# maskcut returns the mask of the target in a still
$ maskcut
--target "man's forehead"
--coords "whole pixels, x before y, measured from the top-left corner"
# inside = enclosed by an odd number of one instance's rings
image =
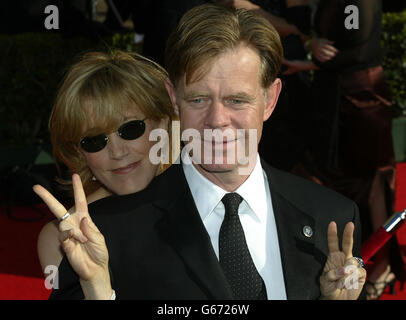
[[[234,48],[229,49],[210,58],[200,61],[200,64],[192,68],[186,69],[184,73],[177,82],[177,86],[180,85],[184,88],[188,87],[192,87],[197,84],[203,83],[206,77],[215,75],[218,78],[226,77],[225,72],[228,71],[227,74],[234,73],[235,78],[247,72],[251,73],[260,74],[260,57],[256,49],[252,49],[249,45],[241,44]]]
[[[255,73],[249,77],[245,77],[240,74],[215,77],[205,77],[201,80],[192,82],[188,84],[185,83],[184,78],[182,84],[177,88],[178,93],[184,95],[208,94],[217,92],[228,95],[231,94],[236,94],[237,92],[249,94],[254,94],[258,89],[262,88],[259,75]]]

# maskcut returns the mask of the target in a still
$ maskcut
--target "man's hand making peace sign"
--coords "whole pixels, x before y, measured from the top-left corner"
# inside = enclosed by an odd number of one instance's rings
[[[329,254],[322,274],[320,278],[320,287],[322,299],[331,300],[356,300],[360,294],[366,279],[366,270],[360,265],[360,261],[352,255],[353,245],[353,239],[354,225],[351,221],[346,225],[343,233],[342,246],[342,251],[340,251],[339,240],[337,234],[337,226],[335,222],[331,222],[328,227],[327,239],[328,241]]]
[[[63,205],[52,196],[46,189],[39,185],[33,187],[34,192],[45,202],[51,211],[60,222],[59,227],[60,234],[59,239],[62,247],[71,265],[80,278],[81,285],[86,299],[109,299],[112,295],[113,291],[111,287],[108,266],[109,256],[104,237],[93,222],[88,212],[87,201],[80,178],[76,173],[72,177],[75,205],[66,216],[67,211]],[[68,217],[61,220],[63,216]]]

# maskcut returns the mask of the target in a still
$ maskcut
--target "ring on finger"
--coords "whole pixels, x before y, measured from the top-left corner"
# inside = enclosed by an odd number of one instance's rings
[[[365,265],[363,259],[358,257],[353,257],[358,263],[358,267],[361,268]]]
[[[67,219],[70,215],[69,211],[68,213],[67,211],[60,219],[60,221],[63,221]]]

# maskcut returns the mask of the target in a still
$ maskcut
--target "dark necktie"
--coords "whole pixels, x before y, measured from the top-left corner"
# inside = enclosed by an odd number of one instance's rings
[[[241,196],[236,193],[228,193],[223,197],[222,201],[225,207],[225,215],[220,229],[219,240],[219,260],[221,266],[234,294],[234,298],[240,300],[265,300],[267,297],[265,285],[254,264],[248,248],[241,223],[238,214],[238,209],[240,204],[243,200]]]

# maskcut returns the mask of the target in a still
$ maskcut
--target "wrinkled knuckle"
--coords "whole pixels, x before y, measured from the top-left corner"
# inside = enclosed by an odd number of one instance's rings
[[[68,239],[63,240],[65,239],[60,239],[61,248],[62,248],[65,253],[67,253],[68,247],[67,241],[66,240]]]
[[[84,200],[78,200],[77,205],[77,207],[82,208],[87,206],[87,202]]]
[[[68,230],[71,229],[71,225],[67,222],[66,221],[62,221],[60,222],[58,227],[60,232],[63,232]]]
[[[353,257],[348,259],[347,260],[345,264],[347,265],[345,266],[358,266],[359,264],[359,262]]]

